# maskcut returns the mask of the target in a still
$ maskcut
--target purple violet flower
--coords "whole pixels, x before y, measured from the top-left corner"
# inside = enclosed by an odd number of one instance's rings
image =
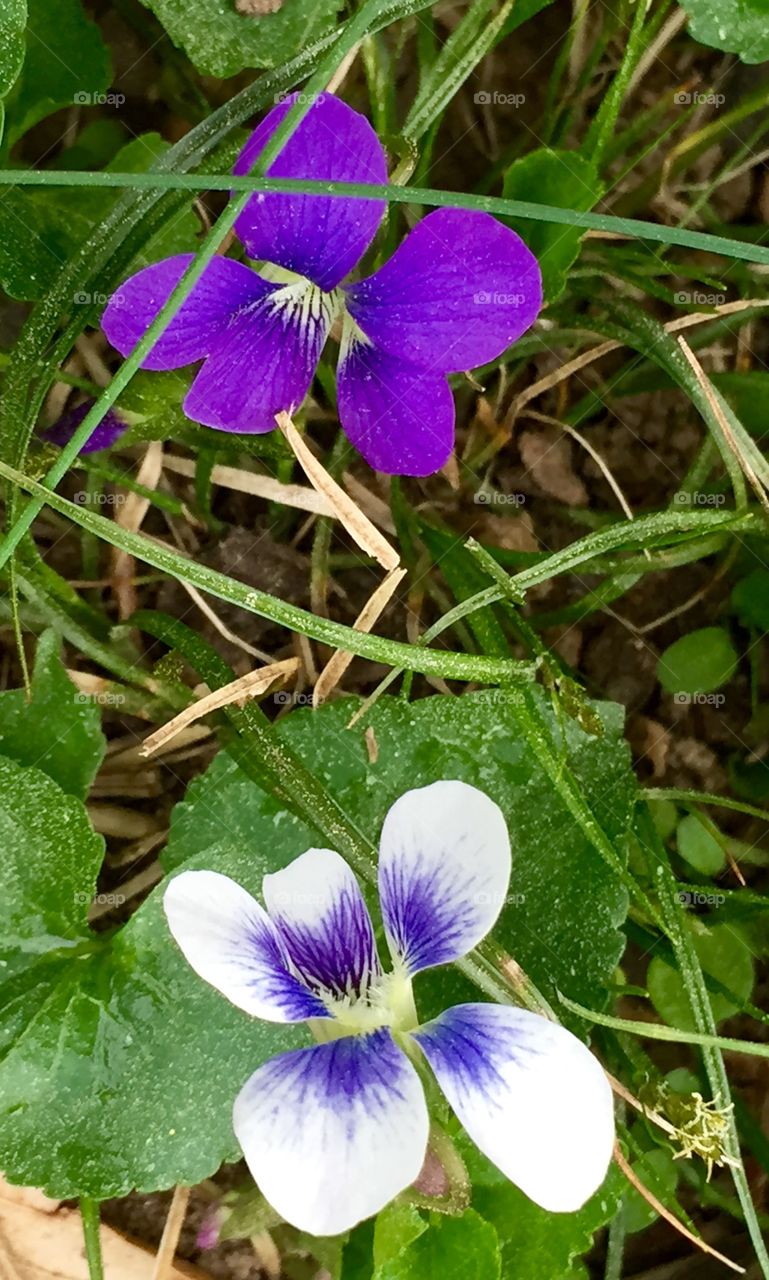
[[[95,403],[94,399],[89,399],[72,410],[65,413],[48,428],[40,432],[40,438],[61,447],[68,443]],[[114,410],[110,409],[84,445],[80,448],[80,454],[89,454],[111,447],[127,429],[128,424],[120,418]]]
[[[338,390],[339,417],[347,436],[371,466],[386,473],[421,476],[433,473],[446,462],[454,443],[454,402],[446,375],[471,369],[497,357],[531,326],[542,304],[541,277],[537,261],[517,234],[486,213],[444,207],[425,216],[378,272],[358,282],[343,284],[374,238],[387,202],[300,194],[260,193],[251,199],[235,225],[249,257],[263,263],[262,275],[233,259],[216,257],[143,363],[144,368],[164,371],[204,360],[184,402],[186,415],[203,425],[232,432],[261,433],[274,429],[276,413],[296,410],[307,393],[332,326],[341,320]],[[269,169],[270,177],[383,184],[388,180],[384,151],[368,120],[331,94],[321,93]],[[154,264],[131,277],[111,300],[101,321],[107,338],[124,356],[133,351],[193,258],[185,253]],[[233,172],[246,174],[297,95],[291,95],[274,108],[250,136]]]
[[[576,1211],[603,1182],[612,1154],[614,1138],[612,1091],[600,1063],[581,1041],[560,1025],[520,1008],[484,1003],[457,1006],[420,1026],[411,988],[414,974],[458,960],[476,946],[493,926],[506,899],[511,868],[510,844],[503,813],[486,794],[460,781],[442,781],[402,794],[386,815],[380,839],[379,894],[392,971],[382,971],[370,915],[353,872],[337,852],[311,848],[284,869],[263,878],[262,891],[267,910],[231,878],[206,870],[183,871],[170,881],[163,902],[171,933],[195,972],[250,1015],[279,1024],[307,1021],[319,1044],[283,1053],[262,1065],[241,1088],[234,1105],[233,1127],[255,1180],[270,1205],[293,1226],[319,1236],[339,1234],[379,1210],[420,1176],[428,1147],[429,1114],[420,1074],[430,1069],[468,1135],[493,1163],[537,1204],[553,1212]]]

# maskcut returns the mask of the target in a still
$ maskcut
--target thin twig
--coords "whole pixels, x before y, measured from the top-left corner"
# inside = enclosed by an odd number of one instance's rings
[[[186,1213],[191,1188],[176,1185],[152,1271],[151,1280],[165,1280],[172,1268],[181,1230]]]
[[[745,1275],[745,1269],[716,1250],[702,1239],[696,1236],[667,1209],[639,1179],[625,1158],[617,1141],[614,1148],[614,1159],[624,1176],[656,1213],[672,1226],[680,1234],[701,1251],[713,1257],[735,1272]]]

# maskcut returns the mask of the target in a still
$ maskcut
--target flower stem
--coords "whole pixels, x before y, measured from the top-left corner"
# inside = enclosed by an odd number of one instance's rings
[[[80,1209],[82,1221],[85,1251],[90,1280],[104,1280],[104,1276],[100,1232],[99,1202],[90,1197],[82,1196],[80,1200]]]

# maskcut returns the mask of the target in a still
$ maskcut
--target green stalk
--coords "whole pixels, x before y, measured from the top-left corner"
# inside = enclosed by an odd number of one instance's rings
[[[371,635],[315,615],[209,568],[144,536],[121,528],[97,513],[78,506],[5,464],[0,462],[0,475],[34,497],[39,503],[70,517],[76,524],[159,570],[226,601],[332,647],[380,662],[445,678],[490,683],[530,680],[533,674],[533,665],[499,657],[493,658],[440,650],[431,650]]]
[[[251,194],[258,193],[313,194],[339,198],[357,198],[396,203],[480,210],[499,216],[519,218],[616,233],[626,237],[703,251],[765,266],[769,265],[769,248],[727,237],[644,221],[524,201],[460,192],[448,192],[430,188],[270,178],[224,174],[213,175],[63,171],[0,170],[0,184],[20,186],[64,186],[195,192],[217,190]]]
[[[100,1234],[99,1202],[85,1196],[80,1198],[80,1210],[83,1228],[84,1244],[90,1280],[104,1280],[104,1276]]]

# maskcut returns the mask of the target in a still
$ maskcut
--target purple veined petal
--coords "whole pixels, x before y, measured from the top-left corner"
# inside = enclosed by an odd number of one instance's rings
[[[348,438],[373,469],[392,475],[423,476],[432,474],[445,464],[453,448],[455,412],[453,396],[445,377],[417,367],[363,342],[353,341],[339,361],[337,385],[340,422]]]
[[[475,947],[494,925],[506,897],[511,868],[511,852],[506,824],[500,808],[483,792],[461,781],[442,781],[406,792],[393,804],[385,818],[380,839],[379,888],[385,928],[391,950],[409,974],[459,959]]]
[[[142,368],[154,370],[175,369],[194,362],[207,355],[228,324],[233,313],[267,295],[274,287],[243,264],[224,257],[214,257],[190,294],[142,363]],[[102,327],[110,343],[125,357],[132,352],[173,291],[194,258],[194,254],[184,254],[169,258],[145,268],[124,282],[113,295],[102,317]]]
[[[429,1132],[429,1119],[424,1093],[417,1072],[386,1029],[368,1035],[346,1037],[319,1046],[286,1053],[263,1065],[248,1081],[234,1103],[234,1129],[254,1179],[269,1203],[292,1226],[317,1236],[332,1236],[347,1230],[378,1211],[416,1179],[424,1161]]]
[[[88,399],[80,405],[64,414],[48,428],[40,432],[40,438],[62,447],[68,443],[96,402],[92,399]],[[127,429],[128,424],[120,418],[114,410],[109,409],[86,443],[80,449],[81,456],[112,447]]]
[[[385,211],[387,202],[315,195],[269,193],[254,195],[234,225],[251,258],[264,259],[304,275],[326,290],[332,289],[353,269],[373,239]],[[388,179],[385,154],[369,121],[332,94],[320,93],[269,169],[269,177],[384,185]],[[261,151],[298,96],[292,93],[277,105],[260,124],[244,146],[233,170],[236,175],[248,174]]]
[[[367,987],[371,978],[381,973],[371,919],[356,877],[344,859],[336,852],[326,849],[310,849],[294,860],[284,869],[263,877],[263,895],[270,917],[278,929],[294,967],[312,989],[331,992],[339,996],[358,994]]]
[[[173,878],[165,891],[163,905],[171,933],[193,970],[241,1010],[267,1021],[291,1023],[328,1015],[325,1007],[291,970],[290,961],[275,927],[262,907],[249,893],[229,877],[214,872],[201,870],[183,872]]]
[[[189,418],[206,426],[238,433],[265,433],[275,428],[275,414],[284,411],[290,413],[301,404],[309,388],[335,314],[335,297],[304,280],[285,286],[271,285],[269,294],[238,312],[218,339],[184,400],[184,411]]]
[[[534,1202],[553,1213],[578,1210],[603,1182],[612,1156],[615,1131],[611,1088],[600,1064],[583,1043],[564,1028],[530,1012],[500,1005],[472,1004],[454,1007],[414,1033],[447,1099],[471,1139],[488,1158]]]
[[[346,288],[347,306],[363,333],[379,348],[413,363],[444,373],[468,370],[491,360],[502,353],[533,324],[542,304],[541,272],[535,257],[516,233],[484,212],[446,208],[434,211],[417,224],[389,260],[374,275]]]

